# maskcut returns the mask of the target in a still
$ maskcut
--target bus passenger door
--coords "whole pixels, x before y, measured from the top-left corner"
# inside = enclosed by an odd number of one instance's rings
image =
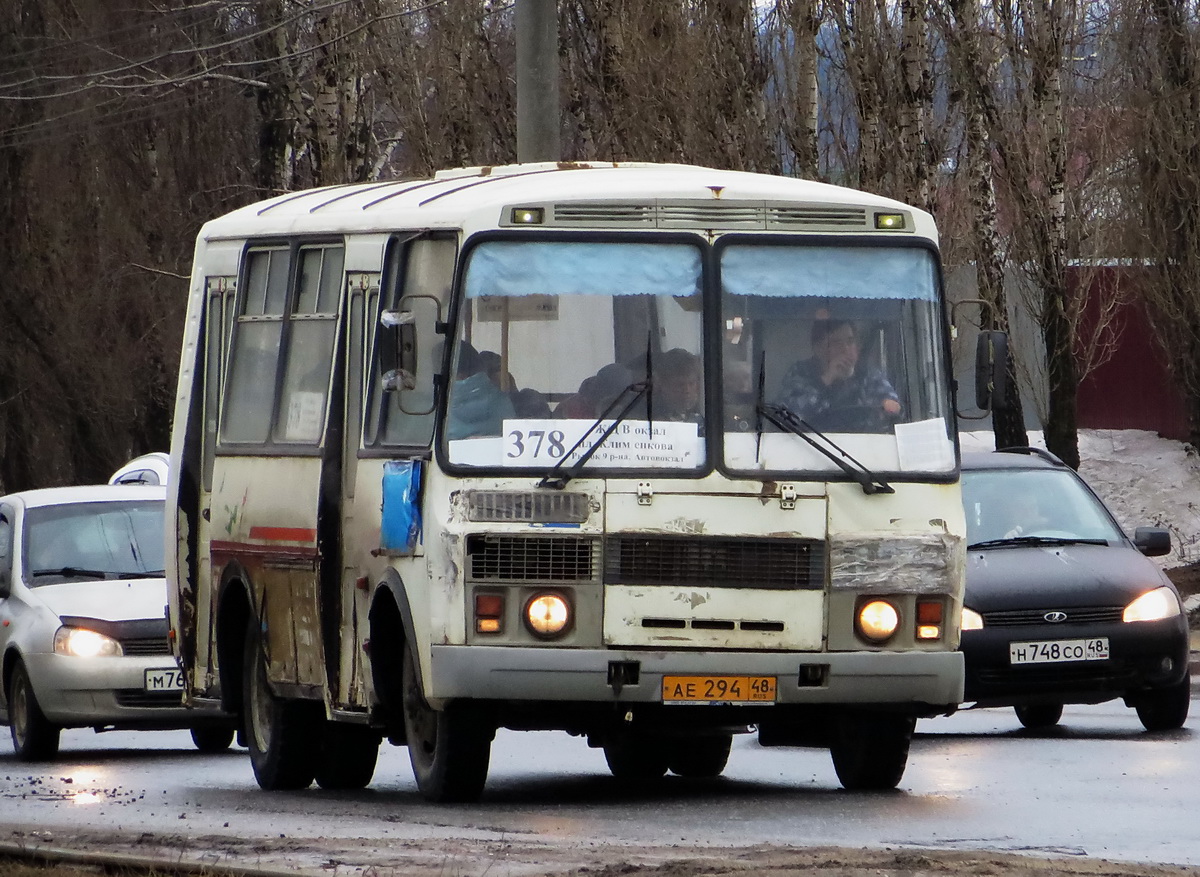
[[[382,532],[385,472],[390,462],[410,463],[418,468],[428,464],[434,428],[437,374],[441,367],[445,337],[436,331],[438,320],[446,315],[458,246],[456,234],[419,233],[395,238],[388,245],[381,287],[377,295],[366,294],[360,306],[351,292],[348,324],[354,324],[361,307],[361,332],[348,329],[349,345],[346,418],[346,489],[348,498],[344,512],[345,588],[351,598],[355,643],[351,700],[365,703],[370,669],[366,645],[373,588],[394,568],[403,583],[414,621],[421,635],[428,631],[428,577],[424,545],[419,537],[408,547],[389,545]],[[416,341],[407,365],[415,365],[415,388],[401,389],[396,374],[403,364],[397,350],[398,334],[380,315],[410,308],[416,319]],[[357,344],[363,355],[360,360],[354,354]],[[357,364],[361,369],[359,376],[352,373]],[[362,407],[355,412],[356,398]]]
[[[241,277],[215,460],[210,511],[212,575],[215,587],[245,589],[256,617],[272,686],[283,696],[323,699],[337,668],[326,661],[336,657],[339,620],[336,587],[330,589],[327,576],[341,568],[337,529],[340,509],[342,387],[337,363],[338,325],[344,278],[344,250],[341,243],[284,243],[247,249]]]

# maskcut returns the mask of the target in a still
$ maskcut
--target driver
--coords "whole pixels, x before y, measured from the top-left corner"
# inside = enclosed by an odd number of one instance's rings
[[[860,346],[858,330],[852,320],[822,319],[814,321],[812,328],[812,357],[795,363],[784,378],[784,405],[817,429],[837,431],[879,431],[900,415],[901,406],[894,388],[878,369],[859,365]]]

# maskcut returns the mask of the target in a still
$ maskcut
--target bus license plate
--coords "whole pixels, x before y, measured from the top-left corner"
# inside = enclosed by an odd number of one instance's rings
[[[774,703],[776,699],[776,676],[664,676],[662,683],[662,699],[664,703],[726,704],[731,703]]]
[[[1102,660],[1109,659],[1109,642],[1107,637],[1053,641],[1010,642],[1010,663],[1014,665],[1021,664],[1034,664]]]
[[[144,689],[149,692],[160,691],[183,691],[184,683],[182,671],[177,668],[160,668],[158,669],[148,669],[144,671]]]

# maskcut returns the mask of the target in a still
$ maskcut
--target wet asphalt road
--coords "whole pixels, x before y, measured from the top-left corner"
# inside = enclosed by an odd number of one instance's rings
[[[433,806],[419,798],[404,750],[384,744],[372,786],[359,792],[264,793],[256,787],[244,749],[217,755],[199,755],[186,732],[105,733],[65,731],[59,761],[46,765],[25,765],[14,758],[6,728],[0,741],[0,839],[66,844],[74,831],[168,835],[201,845],[213,838],[367,838],[389,843],[459,838],[502,841],[510,837],[552,845],[596,842],[631,845],[840,845],[996,850],[1200,866],[1200,731],[1145,734],[1134,712],[1117,703],[1067,709],[1060,727],[1038,735],[1021,729],[1011,710],[975,711],[919,722],[906,774],[897,793],[848,793],[839,788],[827,751],[759,748],[753,736],[738,737],[724,777],[703,781],[669,777],[653,788],[631,794],[611,780],[602,753],[565,734],[499,732],[484,798],[476,805]],[[1193,701],[1193,722],[1200,730],[1200,707]]]

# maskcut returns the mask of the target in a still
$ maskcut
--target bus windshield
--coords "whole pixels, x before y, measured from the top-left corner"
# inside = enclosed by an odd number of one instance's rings
[[[837,471],[833,461],[795,433],[820,433],[872,471],[950,472],[955,467],[948,386],[945,377],[937,267],[933,252],[921,247],[828,245],[823,243],[731,242],[720,250],[723,351],[724,463],[732,471]]]
[[[586,461],[590,468],[696,470],[705,466],[703,377],[702,250],[692,242],[544,240],[530,241],[493,240],[471,249],[466,268],[445,427],[450,462],[465,465],[545,468],[578,462],[612,425],[611,433]]]
[[[709,309],[723,339],[719,349],[705,348],[705,243],[691,240],[487,240],[470,250],[465,267],[444,425],[448,460],[455,465],[543,470],[577,464],[591,470],[667,470],[686,475],[719,461],[732,472],[810,472],[842,478],[843,468],[796,433],[822,432],[871,471],[950,472],[954,468],[935,256],[923,247],[846,245],[727,235],[717,246],[721,297],[719,312]],[[708,396],[720,410],[705,410],[706,386],[716,388]]]

